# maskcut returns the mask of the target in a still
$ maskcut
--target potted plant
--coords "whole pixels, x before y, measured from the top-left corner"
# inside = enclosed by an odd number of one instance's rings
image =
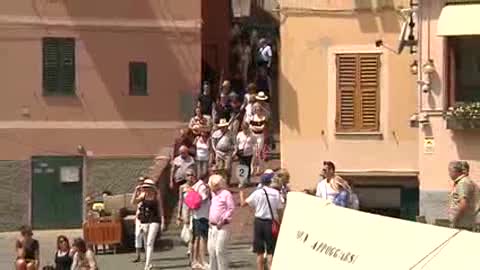
[[[448,109],[446,117],[447,123],[447,128],[455,130],[456,129],[471,129],[480,128],[480,102],[469,102],[467,103],[460,103]]]

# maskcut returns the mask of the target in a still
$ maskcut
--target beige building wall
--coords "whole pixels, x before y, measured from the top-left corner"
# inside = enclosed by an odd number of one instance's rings
[[[4,149],[0,155],[0,159],[27,159],[32,155],[53,153],[62,154],[76,153],[76,145],[83,144],[95,155],[118,155],[155,154],[160,147],[171,143],[171,138],[190,108],[192,99],[199,87],[201,55],[201,1],[195,0],[136,1],[130,0],[104,0],[87,5],[84,1],[6,0],[0,2],[0,52],[1,56],[0,69],[2,76],[2,97],[0,101],[0,148]],[[42,91],[42,41],[43,37],[71,37],[76,39],[76,95],[67,97],[43,96]],[[130,61],[146,61],[148,66],[148,96],[129,96],[129,66]]]
[[[417,93],[415,89],[415,77],[409,73],[409,66],[413,58],[409,54],[397,55],[388,50],[374,47],[375,40],[381,39],[392,48],[397,44],[402,21],[391,8],[380,12],[358,11],[346,11],[342,12],[295,10],[289,11],[287,7],[282,19],[281,32],[281,72],[280,85],[281,147],[282,165],[291,170],[293,183],[296,188],[311,188],[315,186],[324,160],[335,161],[339,171],[360,175],[374,172],[386,175],[414,175],[418,170],[418,132],[409,127],[409,117],[417,111]],[[340,134],[335,129],[336,97],[336,85],[335,54],[343,52],[375,52],[381,54],[380,113],[380,131],[375,133]]]

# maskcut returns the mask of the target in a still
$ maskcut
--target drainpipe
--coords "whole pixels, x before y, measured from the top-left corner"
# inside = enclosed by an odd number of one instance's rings
[[[82,155],[82,171],[81,175],[82,187],[82,219],[84,223],[87,219],[87,209],[85,200],[87,193],[87,161],[88,156],[87,151],[83,145],[78,145],[77,148],[77,152]]]
[[[84,202],[86,197],[87,191],[87,160],[87,153],[83,154],[82,171],[82,202],[83,222],[85,222],[87,218],[87,208],[85,202]]]
[[[417,63],[418,67],[417,76],[417,82],[422,81],[423,77],[423,66],[422,62],[423,48],[422,36],[423,22],[423,15],[422,11],[423,9],[422,0],[417,1],[417,10],[416,15],[418,28],[417,26]],[[420,115],[423,111],[423,98],[422,85],[417,83],[416,84],[417,88],[418,102],[418,112]]]

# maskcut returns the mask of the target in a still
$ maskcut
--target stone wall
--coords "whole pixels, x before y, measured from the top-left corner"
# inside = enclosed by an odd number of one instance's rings
[[[425,216],[429,224],[430,223],[434,223],[435,219],[443,219],[448,218],[448,197],[449,195],[447,191],[427,190],[421,190],[420,195],[420,215]]]
[[[98,195],[106,189],[114,194],[128,193],[133,192],[136,182],[135,180],[141,175],[143,175],[147,172],[149,167],[153,164],[153,157],[136,158],[132,158],[124,157],[126,158],[92,159],[87,160],[87,195]]]
[[[12,231],[17,230],[21,225],[28,224],[29,220],[30,190],[30,161],[0,161],[0,231]]]

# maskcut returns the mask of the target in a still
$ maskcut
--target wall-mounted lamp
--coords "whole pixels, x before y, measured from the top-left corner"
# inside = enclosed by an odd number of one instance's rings
[[[430,123],[429,119],[429,115],[426,113],[420,113],[418,116],[418,123],[423,126],[429,125]]]
[[[435,72],[435,68],[434,63],[432,59],[430,59],[422,66],[422,70],[425,75],[425,78],[426,79],[417,81],[417,83],[421,85],[422,92],[426,93],[430,91],[431,89],[431,75]]]
[[[85,155],[87,152],[86,148],[82,145],[78,145],[77,148],[77,152],[80,154]]]
[[[412,75],[417,75],[418,73],[418,64],[417,60],[414,60],[410,66],[410,71]]]
[[[428,75],[429,75],[435,72],[435,68],[434,63],[432,59],[429,59],[423,66],[423,72]]]
[[[418,128],[419,127],[419,123],[418,121],[419,115],[416,113],[412,115],[409,120],[410,126],[410,127],[414,128]]]

